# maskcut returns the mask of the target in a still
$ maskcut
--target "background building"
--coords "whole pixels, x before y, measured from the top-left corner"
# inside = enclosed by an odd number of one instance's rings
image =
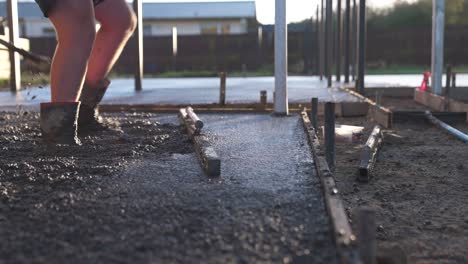
[[[213,34],[218,35],[229,34],[244,34],[257,28],[256,10],[255,1],[212,2],[177,2],[155,3],[143,3],[144,34],[147,36],[163,36],[172,35],[172,27],[177,27],[177,31],[179,35],[190,35]],[[36,3],[32,2],[19,2],[18,6],[20,29],[20,36],[28,38],[38,37],[55,36],[54,28],[47,18],[44,18]],[[6,2],[0,2],[0,16],[6,17]]]

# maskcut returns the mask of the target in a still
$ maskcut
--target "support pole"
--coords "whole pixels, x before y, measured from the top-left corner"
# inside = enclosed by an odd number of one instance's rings
[[[325,26],[324,19],[324,0],[321,0],[321,4],[320,9],[321,7],[320,14],[320,32],[319,36],[320,50],[319,54],[320,60],[320,81],[322,81],[324,76],[325,68],[324,63],[325,65],[325,52],[326,46],[325,48],[324,31],[325,33],[324,26]]]
[[[318,74],[316,75],[320,75],[320,55],[322,51],[322,48],[320,44],[320,14],[319,16],[320,7],[321,6],[317,5],[316,14],[316,31],[315,29],[316,45],[317,49],[314,51],[313,49],[312,52],[314,53],[315,63],[315,67],[314,72]]]
[[[351,71],[352,81],[356,81],[357,59],[357,7],[356,0],[351,0],[353,1],[352,16],[352,24],[351,31],[352,29],[351,40],[351,51],[352,55],[351,57],[352,63],[351,61],[352,66]]]
[[[327,162],[331,171],[333,172],[335,168],[335,103],[327,102],[325,105],[325,127],[324,125],[325,133],[325,152]]]
[[[337,0],[337,17],[336,38],[336,79],[339,83],[341,80],[341,70],[342,64],[341,66],[342,52],[342,42],[341,37],[342,31],[341,33],[342,27],[342,11],[341,0]]]
[[[333,22],[332,24],[333,15],[333,11],[332,0],[327,0],[326,9],[326,34],[325,38],[326,60],[325,66],[326,70],[326,75],[329,89],[332,85],[332,78],[331,71],[333,47],[331,44],[332,44],[332,30]]]
[[[442,77],[443,73],[444,53],[444,38],[445,16],[445,0],[433,0],[433,18],[432,41],[432,92],[438,95],[442,95]]]
[[[142,0],[133,0],[133,8],[137,17],[137,24],[134,35],[135,47],[134,53],[135,59],[135,91],[142,91],[143,65],[143,23]]]
[[[9,43],[15,46],[18,42],[19,36],[18,13],[18,4],[17,0],[7,0],[7,10],[9,33]],[[10,49],[9,53],[10,67],[10,88],[12,92],[16,92],[20,90],[21,86],[21,77],[20,58],[19,54]]]
[[[363,96],[365,92],[365,74],[366,52],[366,36],[367,32],[366,19],[366,0],[360,0],[359,10],[358,45],[358,71],[356,84],[356,88],[358,92]]]
[[[274,102],[275,102],[274,110],[276,115],[289,115],[288,102],[287,79],[287,34],[286,11],[286,0],[275,0],[275,98]]]
[[[345,11],[344,32],[345,57],[344,67],[345,83],[349,83],[350,79],[349,77],[350,73],[350,21],[350,1],[352,0],[345,0],[346,2]]]

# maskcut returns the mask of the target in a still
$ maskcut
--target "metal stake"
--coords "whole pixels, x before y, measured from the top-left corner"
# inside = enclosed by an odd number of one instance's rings
[[[317,132],[318,125],[317,125],[318,107],[318,98],[314,97],[311,101],[311,121],[312,125]]]
[[[335,103],[330,102],[326,102],[325,105],[325,153],[326,159],[330,168],[330,170],[334,171],[335,167]]]

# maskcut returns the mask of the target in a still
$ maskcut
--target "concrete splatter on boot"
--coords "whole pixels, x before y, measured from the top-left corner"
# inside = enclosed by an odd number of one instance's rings
[[[41,103],[40,108],[40,122],[42,134],[42,137],[45,143],[51,144],[81,145],[81,142],[77,136],[77,122],[80,105],[80,102],[54,102],[50,103]]]
[[[104,124],[97,108],[98,105],[101,101],[107,89],[111,82],[106,78],[99,83],[95,88],[85,84],[83,87],[80,98],[81,104],[78,122],[78,127],[79,133],[88,133],[100,131],[108,129],[108,127]]]

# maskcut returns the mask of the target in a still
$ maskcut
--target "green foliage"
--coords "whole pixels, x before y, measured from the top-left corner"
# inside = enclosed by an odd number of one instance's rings
[[[368,15],[369,19],[367,24],[371,28],[382,29],[412,27],[430,27],[432,23],[432,0],[419,0],[409,3],[405,1],[398,0],[393,7],[385,9],[368,9]],[[468,0],[450,0],[446,2],[446,25],[468,25]]]

